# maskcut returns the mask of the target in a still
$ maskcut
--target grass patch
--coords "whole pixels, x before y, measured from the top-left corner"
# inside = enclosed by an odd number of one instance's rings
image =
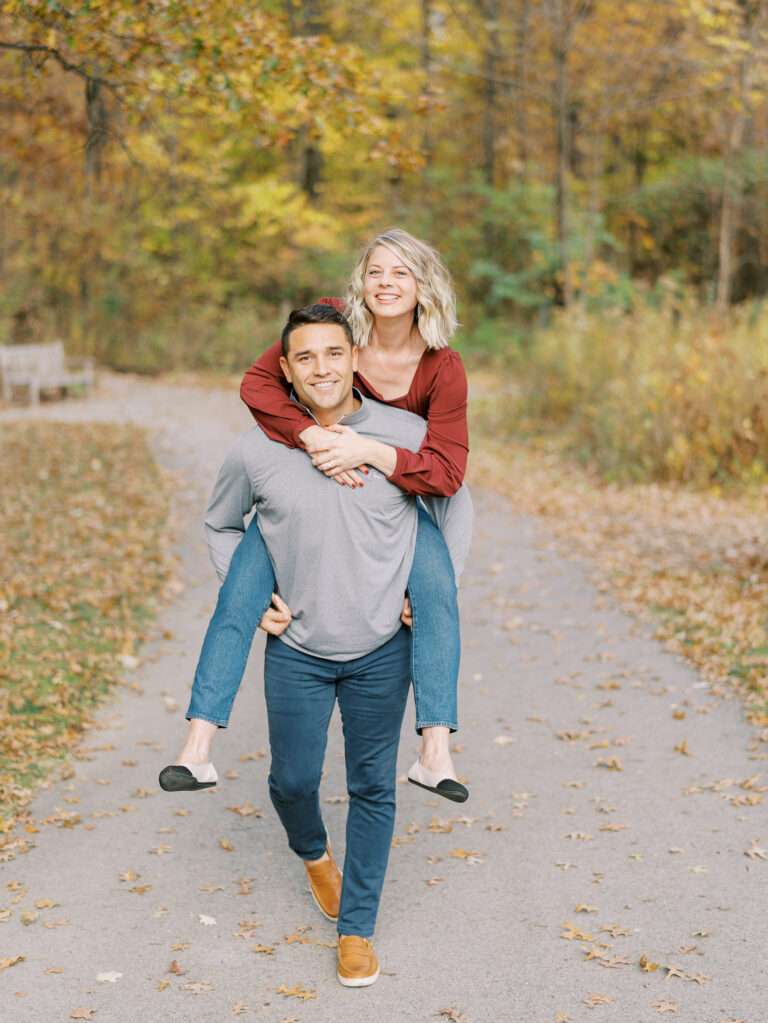
[[[741,693],[750,719],[759,726],[768,727],[768,489],[759,484],[709,491],[676,483],[610,483],[596,469],[588,470],[570,460],[562,437],[512,437],[500,430],[492,410],[497,403],[493,393],[498,384],[486,376],[473,377],[473,401],[471,480],[506,494],[519,512],[544,518],[565,552],[586,557],[598,567],[602,583],[627,609],[652,623],[658,637],[676,652],[688,658],[721,694]]]
[[[170,569],[164,543],[169,493],[140,428],[125,425],[42,423],[4,423],[0,439],[0,834],[8,834],[40,781],[65,757],[90,720],[92,711],[119,680],[124,667],[121,658],[132,655],[151,620]]]

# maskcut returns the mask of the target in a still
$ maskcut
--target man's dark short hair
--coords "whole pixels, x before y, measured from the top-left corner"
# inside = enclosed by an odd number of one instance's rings
[[[342,327],[346,334],[350,345],[354,344],[351,327],[345,315],[330,304],[317,303],[312,305],[293,310],[290,314],[281,334],[282,355],[287,358],[289,349],[290,337],[293,331],[301,326],[311,324],[335,324]]]

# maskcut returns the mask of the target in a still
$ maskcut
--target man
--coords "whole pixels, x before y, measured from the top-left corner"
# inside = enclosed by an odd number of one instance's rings
[[[270,796],[288,836],[289,846],[304,860],[313,896],[322,913],[339,925],[338,978],[345,986],[366,986],[376,981],[380,969],[371,942],[391,843],[395,808],[395,770],[400,731],[410,680],[410,634],[400,625],[417,532],[417,502],[371,468],[363,488],[344,488],[315,469],[305,452],[270,441],[258,426],[238,440],[222,466],[205,519],[212,560],[222,579],[244,531],[244,519],[257,508],[260,528],[271,557],[280,594],[261,622],[268,633],[265,661],[265,688],[272,759],[269,778]],[[340,423],[377,440],[417,451],[427,426],[413,414],[362,399],[351,386],[358,356],[347,320],[331,306],[318,305],[292,312],[282,336],[282,367],[297,399],[323,427]],[[321,815],[318,794],[330,717],[338,699],[344,728],[349,808],[343,881],[332,855]],[[471,530],[471,501],[465,489],[452,499],[430,499],[432,513],[444,531],[459,575]]]

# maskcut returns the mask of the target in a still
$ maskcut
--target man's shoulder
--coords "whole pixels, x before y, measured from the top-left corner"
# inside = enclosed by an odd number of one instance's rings
[[[422,417],[412,412],[383,403],[370,398],[365,398],[369,414],[366,424],[367,432],[374,436],[385,435],[406,444],[410,442],[415,443],[418,447],[426,430],[426,422]]]

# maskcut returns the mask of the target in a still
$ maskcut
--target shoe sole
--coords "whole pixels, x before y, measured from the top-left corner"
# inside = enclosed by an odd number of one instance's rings
[[[458,793],[448,793],[414,780],[413,778],[408,777],[409,782],[428,791],[441,796],[451,801],[462,803],[468,799],[469,793],[463,795]]]
[[[338,922],[338,915],[334,916],[331,915],[322,907],[310,883],[310,893],[317,907],[324,917],[328,920],[335,923]]]
[[[343,986],[353,988],[369,986],[373,984],[378,978],[380,974],[380,969],[377,969],[375,973],[369,977],[361,978],[346,978],[337,972],[337,978]]]
[[[173,770],[172,766],[164,769],[160,774],[158,780],[161,788],[166,792],[193,791],[213,787],[218,783],[214,782],[199,782],[188,774],[179,774]]]
[[[332,916],[324,909],[317,898],[310,881],[309,891],[317,907],[325,918],[334,923],[338,922],[338,915]],[[339,873],[343,880],[343,871],[339,868]]]

